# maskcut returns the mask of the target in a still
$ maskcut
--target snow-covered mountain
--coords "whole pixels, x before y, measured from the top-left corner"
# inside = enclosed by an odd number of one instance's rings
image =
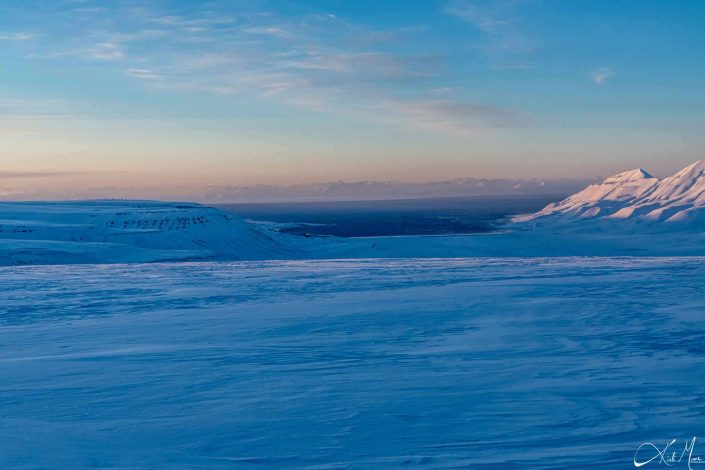
[[[670,177],[658,179],[642,169],[627,171],[613,176],[598,184],[594,184],[560,202],[551,204],[535,214],[516,217],[515,222],[539,225],[560,225],[580,221],[629,221],[637,223],[646,223],[653,222],[701,224],[705,223],[705,161],[701,160],[692,164]]]
[[[292,250],[236,216],[218,209],[191,203],[171,203],[148,201],[105,200],[101,201],[0,203],[0,265],[17,264],[42,264],[140,262],[207,259],[267,259],[292,257]]]

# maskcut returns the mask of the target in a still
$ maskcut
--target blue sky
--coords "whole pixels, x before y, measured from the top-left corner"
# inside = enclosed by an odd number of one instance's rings
[[[126,192],[143,187],[276,184],[337,180],[431,181],[461,177],[578,177],[603,175],[642,165],[654,173],[667,173],[703,156],[705,41],[705,3],[696,1],[407,0],[87,1],[7,1],[0,5],[0,193],[8,194],[38,184],[53,190],[80,185],[124,187]]]

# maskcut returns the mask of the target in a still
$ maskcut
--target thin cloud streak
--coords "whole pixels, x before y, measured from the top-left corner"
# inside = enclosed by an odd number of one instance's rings
[[[16,121],[58,119],[62,119],[68,117],[66,110],[68,106],[64,100],[49,99],[19,98],[18,97],[8,98],[0,97],[0,121]]]
[[[392,116],[400,116],[407,122],[411,122],[417,127],[435,130],[440,130],[461,135],[470,135],[481,129],[512,127],[517,127],[525,125],[525,119],[518,113],[498,107],[476,103],[438,100],[408,102],[396,101],[388,101],[384,105]]]
[[[121,60],[125,58],[125,54],[121,47],[117,44],[107,42],[105,43],[100,43],[86,50],[86,52],[90,58],[98,60],[115,61]]]
[[[533,54],[540,45],[536,40],[528,36],[521,30],[518,12],[519,7],[526,4],[529,0],[493,0],[481,2],[477,0],[452,0],[446,5],[444,12],[449,15],[454,16],[470,24],[485,35],[485,43],[477,47],[497,59],[505,60]]]
[[[491,34],[500,34],[504,33],[507,27],[511,25],[511,20],[500,18],[486,9],[479,6],[477,2],[456,0],[452,2],[446,7],[445,12],[458,17],[472,24],[486,33]]]
[[[44,178],[64,177],[68,176],[72,176],[78,174],[77,172],[55,171],[0,171],[0,179],[21,179]]]
[[[18,42],[29,41],[40,37],[40,34],[30,31],[21,31],[19,32],[0,32],[0,41],[7,41]]]

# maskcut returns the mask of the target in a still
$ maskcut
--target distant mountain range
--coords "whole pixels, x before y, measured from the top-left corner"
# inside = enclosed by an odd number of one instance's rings
[[[103,198],[182,201],[187,200],[213,204],[236,203],[260,203],[332,201],[354,201],[423,198],[520,195],[568,195],[590,184],[598,182],[600,178],[562,179],[519,179],[457,178],[451,180],[426,183],[409,183],[382,181],[336,182],[287,185],[262,185],[240,186],[233,185],[207,186],[178,186],[159,184],[149,187],[90,187],[75,187],[71,189],[52,190],[42,186],[32,185],[11,188],[0,185],[0,200],[18,201],[79,200]]]
[[[345,182],[341,181],[328,183],[279,186],[269,185],[262,185],[243,187],[213,187],[196,196],[196,200],[213,203],[242,202],[284,202],[337,201],[450,197],[554,194],[559,195],[568,194],[599,180],[594,179],[500,179],[458,178],[452,180],[428,183],[409,183],[366,181],[360,182]]]
[[[639,224],[660,223],[686,223],[690,226],[705,226],[705,161],[701,160],[692,164],[673,175],[662,179],[656,178],[643,169],[637,169],[617,174],[597,184],[593,184],[579,192],[559,202],[551,204],[535,214],[517,217],[513,221],[538,225],[572,225],[576,222],[630,222]]]

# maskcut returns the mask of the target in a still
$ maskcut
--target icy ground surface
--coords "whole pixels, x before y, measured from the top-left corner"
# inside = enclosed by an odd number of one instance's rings
[[[705,258],[567,259],[384,260],[19,267],[0,267],[0,468],[81,468],[94,466],[117,468],[357,468],[406,466],[430,468],[474,467],[501,468],[630,468],[638,444],[702,435],[705,421]]]

